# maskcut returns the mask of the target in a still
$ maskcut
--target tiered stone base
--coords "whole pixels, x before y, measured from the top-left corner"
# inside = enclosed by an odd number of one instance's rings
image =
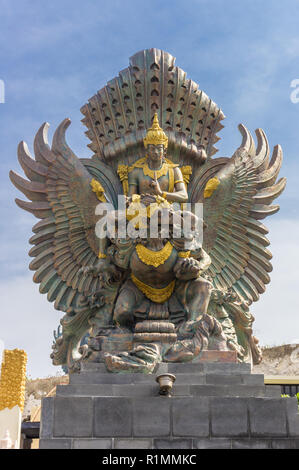
[[[250,365],[231,362],[200,362],[196,363],[160,364],[155,373],[150,375],[125,373],[121,374],[107,373],[104,364],[89,364],[84,366],[80,374],[70,375],[70,385],[57,387],[56,397],[43,399],[42,408],[40,448],[56,449],[60,448],[133,449],[186,449],[225,448],[299,448],[299,418],[296,398],[280,398],[280,386],[264,386],[264,375],[250,374]],[[156,376],[167,371],[176,376],[172,397],[159,396],[159,387],[155,380]]]

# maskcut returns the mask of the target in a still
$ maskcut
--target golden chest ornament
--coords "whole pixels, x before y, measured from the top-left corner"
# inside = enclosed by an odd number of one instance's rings
[[[139,258],[144,264],[149,265],[155,267],[157,267],[165,263],[172,253],[173,247],[169,241],[168,241],[164,247],[161,250],[157,251],[153,251],[147,248],[143,245],[139,244],[136,245],[136,251]]]
[[[146,161],[142,169],[145,176],[148,176],[152,178],[153,179],[155,179],[155,175],[157,179],[167,175],[169,170],[169,165],[165,162],[163,163],[161,168],[158,170],[154,170],[150,169],[147,162]]]

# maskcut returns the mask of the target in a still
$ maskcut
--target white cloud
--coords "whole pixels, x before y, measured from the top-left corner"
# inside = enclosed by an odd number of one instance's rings
[[[271,244],[269,248],[273,255],[272,263],[274,271],[270,274],[271,278],[271,282],[267,287],[266,292],[261,296],[260,300],[252,305],[251,310],[256,319],[254,323],[254,334],[260,339],[260,343],[264,345],[275,345],[286,344],[295,342],[294,338],[298,337],[299,329],[299,299],[298,295],[299,281],[299,252],[298,248],[299,230],[299,221],[288,219],[266,221],[266,225],[270,228],[269,237]]]
[[[45,377],[49,375],[54,375],[59,371],[59,367],[54,367],[51,363],[50,355],[53,336],[53,332],[59,324],[59,320],[64,313],[55,311],[53,305],[48,302],[45,295],[41,295],[38,290],[38,286],[32,282],[31,276],[28,272],[28,275],[7,280],[2,281],[0,287],[1,309],[0,332],[0,337],[4,344],[5,349],[24,349],[28,355],[27,374],[33,377]]]

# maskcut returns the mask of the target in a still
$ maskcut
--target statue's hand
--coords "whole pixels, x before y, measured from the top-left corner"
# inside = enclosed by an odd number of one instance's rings
[[[155,172],[155,177],[153,181],[150,184],[150,185],[153,189],[155,194],[161,196],[162,196],[163,192],[160,187],[160,185],[157,179],[156,173]]]
[[[193,258],[180,258],[174,267],[174,271],[177,278],[180,279],[186,280],[193,279],[197,278],[200,274],[201,270],[200,269],[199,262]]]
[[[94,266],[89,266],[83,267],[78,271],[86,275],[92,273],[95,277],[99,277],[101,281],[108,282],[112,279],[117,280],[120,278],[120,273],[116,266],[112,263],[111,262],[109,258],[100,258]]]

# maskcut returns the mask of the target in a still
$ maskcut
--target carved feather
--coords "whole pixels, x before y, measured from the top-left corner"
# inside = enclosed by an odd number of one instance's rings
[[[206,225],[204,233],[203,247],[207,250],[210,255],[212,263],[208,271],[214,282],[214,286],[225,290],[231,288],[236,292],[240,300],[248,305],[252,302],[258,300],[260,294],[265,291],[265,286],[270,280],[268,273],[273,269],[269,260],[273,257],[267,248],[269,241],[266,236],[268,229],[258,221],[279,211],[279,205],[270,205],[284,190],[286,183],[286,179],[282,178],[276,183],[282,160],[282,153],[279,145],[274,148],[273,155],[269,163],[269,147],[267,139],[262,129],[256,131],[258,144],[256,149],[252,136],[244,126],[240,124],[239,129],[242,135],[242,143],[231,159],[225,163],[215,172],[209,172],[210,177],[218,178],[220,183],[209,198],[203,198],[204,187],[199,180],[197,193],[197,200],[204,200],[204,218]],[[206,163],[199,172],[204,179]]]

